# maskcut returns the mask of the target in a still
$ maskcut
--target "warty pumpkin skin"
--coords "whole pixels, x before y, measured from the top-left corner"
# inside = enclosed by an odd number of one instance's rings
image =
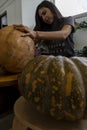
[[[86,100],[87,98],[87,58],[86,57],[82,58],[84,57],[75,57],[71,58],[72,60],[78,68],[80,72],[82,77],[85,90],[86,94]]]
[[[24,67],[28,62],[29,61],[34,57],[34,41],[29,37],[23,37],[21,36],[23,33],[19,31],[14,29],[13,26],[9,26],[2,28],[0,31],[0,62],[1,66],[3,66],[6,70],[10,72],[17,73],[22,71]]]
[[[74,57],[70,59],[65,57],[59,56],[53,57],[55,56],[38,56],[29,62],[24,69],[18,80],[19,84],[19,88],[21,92],[21,93],[27,100],[28,101],[35,105],[36,109],[43,113],[48,114],[55,118],[59,120],[62,119],[72,121],[80,119],[83,115],[85,110],[86,104],[86,91],[85,89],[87,84],[85,85],[87,82],[86,78],[83,77],[87,77],[87,59],[78,57]],[[83,67],[85,71],[84,75],[83,73]],[[84,59],[84,63],[83,61]]]

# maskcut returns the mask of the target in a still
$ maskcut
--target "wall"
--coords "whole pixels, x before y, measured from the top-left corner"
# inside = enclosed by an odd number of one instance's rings
[[[1,6],[0,11],[0,16],[3,12],[7,11],[7,19],[8,25],[15,24],[13,23],[18,24],[23,24],[33,28],[33,27],[35,23],[35,14],[36,6],[43,0],[32,0],[34,1],[30,0],[3,0],[2,3],[0,3],[1,4],[4,6]],[[3,2],[6,1],[8,2]],[[2,4],[3,3],[5,4]]]
[[[38,4],[42,1],[44,0],[22,0],[22,22],[24,25],[28,25],[29,27],[33,28],[35,24],[35,11]]]
[[[22,19],[21,8],[21,0],[6,0],[8,1],[4,0],[3,3],[5,4],[1,4],[3,5],[0,9],[0,14],[1,14],[6,11],[7,11],[7,19],[8,25],[10,25],[14,23],[22,23]],[[6,2],[4,2],[4,1],[5,1]]]
[[[85,46],[87,46],[87,28],[83,28],[85,29],[80,29],[75,32],[74,35],[75,48],[77,49],[81,49]],[[86,21],[87,23],[87,13],[83,14],[85,15],[81,15],[81,16],[76,18],[76,21],[79,23],[83,21]]]

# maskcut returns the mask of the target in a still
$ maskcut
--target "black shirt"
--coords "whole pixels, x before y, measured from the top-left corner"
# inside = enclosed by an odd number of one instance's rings
[[[62,40],[49,40],[45,41],[45,45],[47,46],[48,50],[48,54],[50,55],[54,55],[55,56],[60,55],[68,57],[74,56],[74,44],[73,39],[74,25],[74,18],[70,16],[69,17],[61,18],[60,23],[59,20],[56,24],[58,25],[56,25],[56,29],[52,30],[54,31],[61,30],[64,25],[71,25],[72,27],[72,32],[71,33],[66,39],[61,41]]]

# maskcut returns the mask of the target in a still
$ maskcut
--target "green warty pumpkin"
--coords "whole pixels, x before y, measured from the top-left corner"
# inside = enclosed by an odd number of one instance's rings
[[[19,88],[21,92],[21,93],[27,100],[27,101],[31,102],[35,105],[36,109],[43,113],[48,114],[55,118],[56,119],[60,120],[61,119],[72,121],[74,121],[82,118],[85,110],[86,104],[86,97],[87,91],[86,93],[87,79],[87,58],[81,57],[75,57],[69,58],[61,56],[40,56],[36,57],[28,63],[20,76],[18,80],[19,84]]]

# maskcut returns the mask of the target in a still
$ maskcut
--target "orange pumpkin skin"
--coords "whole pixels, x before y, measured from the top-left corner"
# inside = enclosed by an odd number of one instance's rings
[[[13,73],[17,73],[21,72],[27,63],[28,62],[34,57],[34,41],[29,37],[23,37],[21,36],[23,33],[19,31],[14,29],[13,26],[8,26],[0,30],[0,64],[8,71]]]

